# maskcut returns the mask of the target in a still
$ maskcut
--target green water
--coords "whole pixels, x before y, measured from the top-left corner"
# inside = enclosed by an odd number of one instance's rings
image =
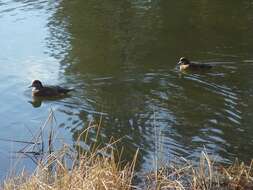
[[[130,159],[137,148],[140,149],[138,168],[141,172],[153,168],[153,159],[158,156],[166,160],[176,160],[182,156],[193,160],[197,159],[204,146],[207,152],[216,156],[217,161],[229,163],[237,157],[247,162],[253,157],[253,98],[253,56],[252,52],[253,42],[253,6],[252,1],[185,0],[178,1],[158,0],[96,0],[63,0],[59,1],[27,0],[2,0],[0,4],[0,103],[1,139],[18,140],[31,140],[32,134],[40,128],[52,108],[56,118],[55,127],[60,140],[74,145],[79,134],[87,127],[89,122],[98,123],[102,116],[101,143],[106,142],[112,137],[122,139],[119,144],[125,147],[124,159]],[[56,84],[75,88],[70,97],[53,101],[47,100],[32,105],[31,89],[27,88],[33,79],[38,79],[47,84]],[[0,144],[0,176],[5,176],[10,169],[16,169],[16,153],[25,145],[4,140]],[[180,73],[175,65],[183,55],[194,61],[213,64],[214,68],[206,72]],[[17,167],[31,169],[35,166],[29,158],[21,158]],[[90,142],[95,140],[95,132],[91,131]],[[89,148],[84,143],[83,148]]]

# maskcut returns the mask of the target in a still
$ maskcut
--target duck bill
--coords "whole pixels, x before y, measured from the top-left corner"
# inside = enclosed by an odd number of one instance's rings
[[[180,60],[177,64],[177,65],[181,65],[182,63]]]
[[[34,86],[31,85],[29,86],[28,87],[28,88],[32,88]]]

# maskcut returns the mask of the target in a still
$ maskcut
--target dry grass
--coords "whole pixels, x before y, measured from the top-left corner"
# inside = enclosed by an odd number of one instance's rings
[[[171,163],[148,174],[144,175],[145,182],[138,185],[140,187],[133,186],[133,178],[136,174],[135,167],[138,151],[137,149],[132,161],[123,165],[119,159],[115,160],[115,151],[112,146],[118,141],[111,142],[107,145],[103,147],[96,144],[90,145],[90,150],[86,151],[81,149],[81,142],[86,143],[89,136],[89,130],[97,130],[96,140],[100,130],[101,122],[97,125],[90,124],[78,137],[75,149],[67,145],[58,150],[54,150],[54,140],[56,137],[54,129],[50,124],[54,119],[53,113],[51,112],[47,121],[39,131],[33,138],[31,142],[21,141],[27,145],[19,152],[24,155],[36,153],[36,159],[32,159],[37,165],[36,171],[29,175],[23,172],[16,177],[11,177],[3,182],[2,189],[11,190],[35,190],[39,189],[44,190],[120,190],[140,189],[155,190],[233,190],[253,190],[253,160],[249,166],[237,161],[231,166],[226,168],[216,165],[205,152],[203,152],[197,166],[192,164],[188,161],[181,165],[172,165]],[[47,138],[44,132],[48,125],[50,126],[47,132]],[[116,154],[118,159],[122,156]],[[37,156],[40,152],[40,157]]]
[[[29,175],[22,171],[18,177],[10,177],[3,182],[3,189],[10,190],[18,189],[19,190],[33,190],[37,189],[48,190],[71,190],[76,189],[89,190],[96,189],[103,190],[112,189],[119,190],[117,189],[127,190],[133,188],[132,181],[134,174],[134,170],[138,152],[137,150],[132,162],[122,165],[120,159],[116,161],[115,157],[119,158],[122,156],[115,151],[114,150],[114,145],[117,141],[110,142],[103,147],[96,143],[100,129],[101,122],[97,125],[90,123],[88,127],[79,134],[74,148],[64,144],[61,149],[55,151],[54,142],[57,134],[53,126],[53,121],[55,120],[53,112],[51,111],[46,121],[36,134],[34,134],[31,141],[25,143],[26,145],[18,152],[23,156],[27,156],[38,165],[33,174]],[[90,144],[90,150],[83,150],[80,143],[86,143],[89,137],[89,133],[92,129],[96,131],[96,139],[94,144]]]
[[[116,163],[113,158],[98,157],[94,157],[94,155],[88,156],[82,155],[74,164],[72,168],[68,168],[64,163],[62,155],[52,156],[48,160],[46,165],[40,165],[32,176],[28,176],[23,173],[18,177],[10,179],[4,183],[4,189],[9,190],[17,189],[24,190],[47,189],[64,190],[81,189],[85,190],[100,189],[118,189],[127,190],[133,188],[131,187],[133,174],[134,162],[130,164],[125,166],[121,169]]]
[[[236,162],[227,168],[220,166],[215,165],[215,163],[211,161],[209,156],[204,152],[202,152],[198,166],[194,166],[188,162],[184,165],[177,166],[171,165],[161,168],[157,172],[152,172],[148,175],[145,183],[146,189],[154,189],[171,190],[169,189],[178,190],[253,190],[253,159],[249,166],[247,166],[242,162]]]
[[[200,159],[199,166],[194,166],[188,163],[180,166],[168,166],[146,175],[146,180],[145,184],[140,184],[141,187],[134,187],[132,179],[135,174],[134,170],[137,152],[132,162],[124,166],[120,166],[120,164],[115,161],[112,151],[110,157],[97,156],[95,153],[90,155],[86,154],[76,157],[71,156],[72,162],[73,164],[71,168],[67,167],[66,160],[66,154],[73,153],[69,147],[64,147],[64,149],[55,154],[52,153],[44,163],[38,166],[34,174],[29,176],[23,172],[17,177],[5,181],[3,185],[4,189],[9,190],[17,189],[22,190],[48,189],[53,190],[93,190],[127,190],[131,189],[164,190],[234,190],[253,190],[253,180],[252,161],[250,166],[247,166],[242,163],[237,162],[226,169],[222,167],[215,167],[207,155],[203,153]]]

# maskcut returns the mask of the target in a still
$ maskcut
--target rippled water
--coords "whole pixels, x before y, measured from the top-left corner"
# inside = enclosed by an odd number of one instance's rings
[[[0,175],[5,176],[7,171],[16,167],[16,152],[25,145],[5,140],[30,140],[33,133],[40,128],[52,108],[56,118],[56,127],[59,132],[58,138],[72,144],[86,127],[90,121],[99,122],[101,115],[103,122],[101,142],[107,142],[111,137],[122,138],[121,144],[126,148],[125,158],[130,158],[137,148],[141,148],[138,169],[145,170],[151,168],[157,148],[162,159],[171,160],[181,156],[191,159],[197,159],[204,146],[209,153],[215,154],[219,162],[231,162],[237,157],[248,162],[253,156],[253,109],[253,89],[252,85],[253,63],[252,49],[253,43],[253,9],[251,1],[230,2],[185,0],[181,1],[154,0],[86,1],[79,0],[71,1],[5,0],[0,2],[0,79],[1,105],[0,114],[1,128],[0,139],[4,139],[0,145],[1,158]],[[69,98],[53,101],[48,100],[31,105],[32,97],[28,87],[33,79],[38,79],[48,84],[58,84],[76,89]],[[176,64],[180,56],[187,56],[194,61],[213,64],[214,68],[206,72],[179,73]],[[29,169],[34,167],[30,159],[24,158],[18,161],[18,168],[25,167]]]

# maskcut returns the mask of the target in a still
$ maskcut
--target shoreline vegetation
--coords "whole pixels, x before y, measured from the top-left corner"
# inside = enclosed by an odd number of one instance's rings
[[[25,146],[20,153],[26,155],[32,153],[41,155],[33,160],[37,165],[36,169],[29,175],[24,171],[15,176],[8,177],[2,184],[2,188],[8,190],[18,189],[23,190],[47,189],[54,190],[72,190],[76,189],[89,190],[124,190],[141,189],[154,190],[158,189],[165,190],[218,190],[253,190],[253,159],[248,166],[242,162],[236,161],[229,166],[222,166],[214,162],[206,152],[202,152],[198,164],[193,164],[189,161],[185,161],[185,164],[171,164],[173,163],[164,164],[163,167],[157,167],[157,171],[152,171],[141,177],[141,183],[136,183],[135,177],[140,177],[135,168],[138,156],[138,149],[131,161],[126,163],[121,160],[122,151],[113,148],[118,141],[112,141],[103,146],[95,144],[91,145],[89,151],[84,151],[81,147],[81,139],[86,143],[90,130],[96,130],[96,139],[98,138],[101,125],[101,121],[96,125],[90,124],[79,136],[74,147],[64,144],[56,151],[53,146],[56,135],[56,130],[51,126],[55,118],[53,112],[51,111],[47,120],[30,142],[25,141],[29,144]]]

